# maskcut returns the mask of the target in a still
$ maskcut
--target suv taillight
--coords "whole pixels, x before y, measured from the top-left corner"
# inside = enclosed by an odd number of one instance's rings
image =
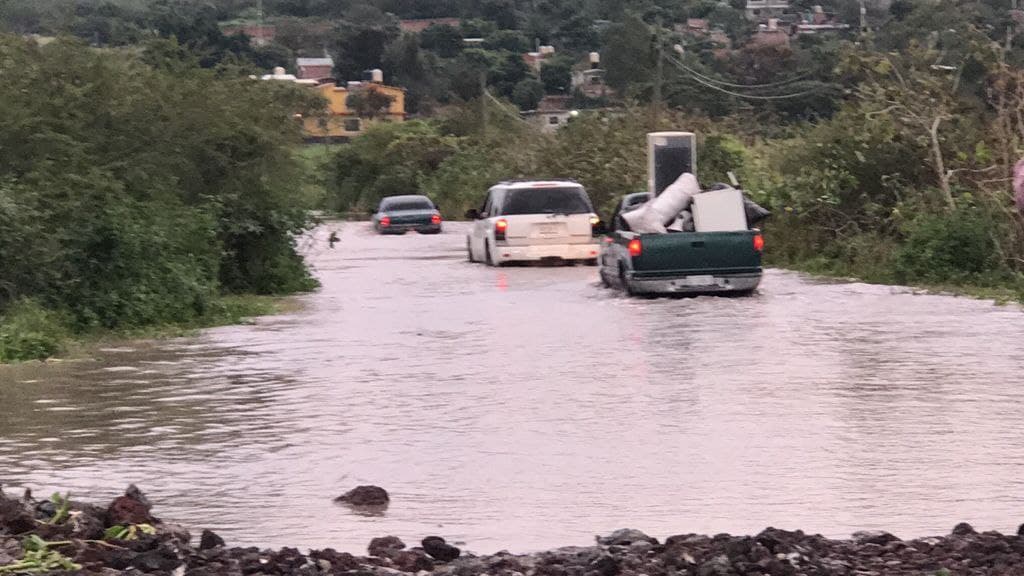
[[[597,237],[601,235],[600,225],[601,221],[599,217],[595,215],[592,215],[589,220],[591,227],[592,233],[592,237]]]
[[[508,221],[502,218],[495,221],[495,228],[494,232],[496,241],[503,241],[506,239],[506,235],[508,227]]]
[[[629,253],[631,257],[637,257],[641,256],[643,247],[640,238],[635,238],[630,240],[627,246]]]

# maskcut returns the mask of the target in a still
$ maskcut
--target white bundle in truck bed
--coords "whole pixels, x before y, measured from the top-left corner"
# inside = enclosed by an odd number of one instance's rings
[[[659,195],[646,203],[638,209],[622,214],[623,218],[629,226],[630,230],[639,233],[666,233],[666,227],[674,222],[684,210],[688,208],[696,195],[700,193],[700,188],[696,177],[689,173],[684,173],[671,185]]]

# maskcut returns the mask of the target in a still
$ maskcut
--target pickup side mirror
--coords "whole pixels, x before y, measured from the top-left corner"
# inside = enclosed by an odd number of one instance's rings
[[[470,209],[466,211],[465,216],[467,219],[474,220],[480,219],[481,217],[479,210],[475,209]]]

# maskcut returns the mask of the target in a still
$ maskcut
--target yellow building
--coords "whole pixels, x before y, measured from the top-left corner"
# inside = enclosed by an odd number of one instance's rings
[[[405,104],[405,89],[389,86],[377,82],[350,82],[345,87],[330,83],[317,85],[310,88],[317,91],[328,101],[326,118],[304,118],[304,129],[308,137],[318,139],[341,139],[356,136],[363,132],[369,124],[376,122],[402,122],[406,119]],[[363,105],[353,108],[352,95],[362,98]]]

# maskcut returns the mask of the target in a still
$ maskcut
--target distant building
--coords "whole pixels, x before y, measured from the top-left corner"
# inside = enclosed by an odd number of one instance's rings
[[[399,24],[400,28],[403,32],[414,33],[419,33],[433,26],[449,26],[458,29],[461,25],[461,20],[457,18],[432,18],[430,19],[408,19],[400,20]]]
[[[574,91],[581,93],[587,98],[596,99],[612,96],[612,91],[607,85],[605,79],[606,71],[600,66],[600,53],[594,52],[589,55],[586,68],[574,70],[572,77],[572,84]]]
[[[826,13],[821,5],[815,5],[809,13],[802,15],[801,19],[796,22],[792,25],[792,32],[794,35],[805,34],[817,34],[821,33],[845,31],[851,29],[850,25],[836,21],[834,14]]]
[[[568,123],[577,114],[568,107],[572,99],[568,96],[548,96],[543,97],[536,110],[521,113],[523,118],[532,123],[541,131],[547,133],[552,133]]]
[[[311,118],[304,119],[304,129],[309,138],[319,140],[343,140],[359,135],[373,122],[402,122],[406,119],[405,104],[405,89],[373,83],[357,82],[350,82],[344,86],[338,86],[332,83],[322,84],[314,88],[328,101],[328,115],[327,119]],[[350,95],[367,91],[375,91],[390,98],[390,103],[379,117],[371,118],[360,117],[357,112],[349,108],[348,99]]]
[[[327,102],[327,117],[301,118],[307,139],[322,141],[342,141],[347,140],[364,132],[367,126],[377,122],[404,122],[407,116],[405,109],[405,89],[383,84],[383,73],[379,70],[367,71],[367,80],[347,82],[343,87],[332,82],[319,82],[314,79],[303,79],[287,73],[281,68],[276,68],[272,74],[262,76],[262,80],[288,81],[309,87],[319,93]],[[373,92],[387,97],[386,106],[371,117],[363,117],[349,106],[349,96],[356,94],[364,94]]]
[[[315,80],[302,80],[291,74],[286,73],[285,69],[281,67],[276,67],[271,74],[263,75],[260,80],[269,80],[288,81],[306,85],[314,86],[319,83]]]
[[[674,27],[677,32],[687,34],[698,36],[707,35],[710,31],[710,25],[707,19],[689,18],[685,24],[678,24]]]
[[[535,73],[539,73],[541,67],[544,61],[545,61],[555,56],[555,48],[552,46],[540,46],[538,51],[534,52],[530,52],[523,55],[523,59],[526,63]]]
[[[328,57],[322,57],[318,58],[296,58],[297,75],[298,79],[309,80],[319,80],[333,77],[334,62],[332,58]]]
[[[221,26],[221,32],[227,36],[232,36],[244,34],[250,38],[250,43],[255,46],[264,46],[273,42],[276,37],[276,28],[272,25],[260,25],[257,23],[242,23],[240,24],[230,24]]]
[[[769,19],[768,23],[759,26],[759,29],[751,38],[747,46],[756,47],[778,47],[789,46],[790,38],[786,30],[779,27],[777,19]]]
[[[771,18],[777,18],[789,11],[790,6],[788,0],[746,0],[746,16],[750,21],[764,22]]]

